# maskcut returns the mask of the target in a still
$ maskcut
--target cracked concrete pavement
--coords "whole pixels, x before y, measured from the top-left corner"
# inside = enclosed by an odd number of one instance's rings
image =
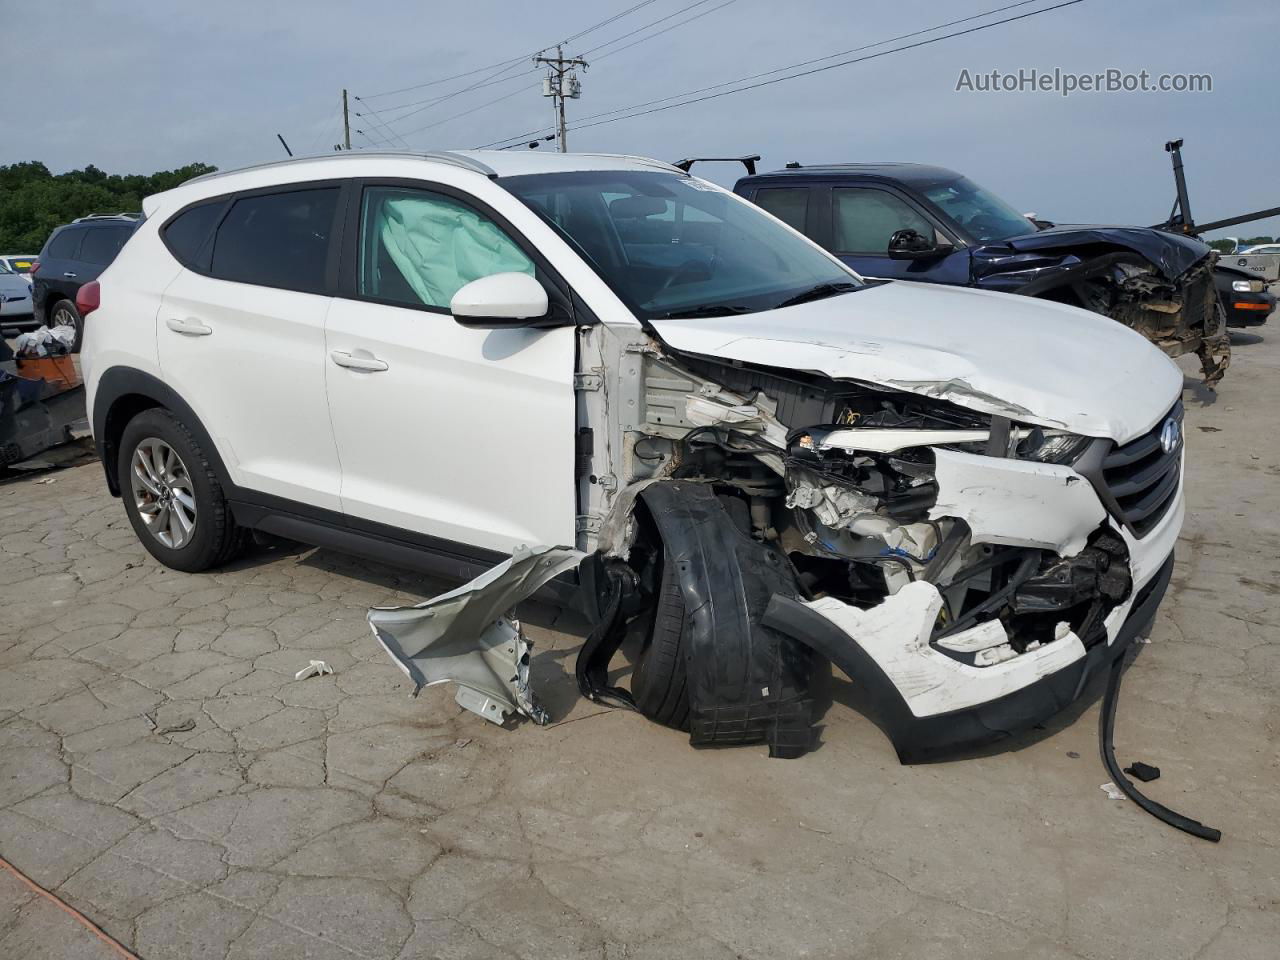
[[[368,605],[413,602],[439,590],[427,580],[328,552],[263,550],[222,571],[194,576],[161,569],[140,547],[95,464],[0,485],[0,854],[145,958],[668,958],[884,957],[1153,958],[1275,958],[1280,937],[1280,752],[1280,605],[1280,437],[1267,416],[1280,407],[1280,338],[1237,333],[1236,359],[1218,395],[1188,388],[1189,509],[1171,594],[1124,684],[1117,740],[1121,760],[1145,759],[1163,770],[1150,795],[1225,831],[1219,847],[1181,835],[1098,789],[1106,777],[1096,754],[1097,694],[1044,732],[977,759],[903,768],[876,727],[852,709],[852,686],[836,677],[818,749],[799,761],[767,760],[763,748],[693,752],[682,735],[578,699],[571,674],[577,637],[535,625],[534,684],[556,725],[502,730],[458,709],[447,686],[409,699],[407,682],[372,640],[364,620]],[[65,914],[0,873],[0,957],[100,958],[111,953]],[[335,674],[297,682],[292,675],[312,658],[327,660]]]

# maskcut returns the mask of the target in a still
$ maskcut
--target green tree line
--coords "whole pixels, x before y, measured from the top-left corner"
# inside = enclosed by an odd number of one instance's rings
[[[124,175],[108,174],[94,166],[55,175],[42,163],[33,161],[0,166],[0,254],[37,254],[53,229],[74,219],[92,214],[107,214],[140,210],[143,197],[172,188],[193,177],[215,171],[215,167],[201,163],[193,163],[177,169],[145,175]]]

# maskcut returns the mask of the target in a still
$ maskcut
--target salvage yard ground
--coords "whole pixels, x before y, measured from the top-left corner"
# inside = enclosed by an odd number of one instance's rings
[[[683,735],[580,700],[572,677],[578,636],[535,625],[534,685],[554,724],[500,729],[458,709],[447,686],[410,699],[407,681],[372,639],[364,618],[368,605],[413,602],[439,591],[436,583],[324,551],[262,551],[216,574],[186,575],[161,568],[141,548],[95,463],[0,487],[0,854],[148,960],[288,958],[948,958],[1275,958],[1280,938],[1280,473],[1280,334],[1235,333],[1235,360],[1217,396],[1187,382],[1188,510],[1173,583],[1151,639],[1128,673],[1119,709],[1118,756],[1162,768],[1148,794],[1225,832],[1217,847],[1176,832],[1102,791],[1096,737],[1099,688],[1050,730],[978,759],[903,768],[876,727],[852,709],[856,688],[836,677],[818,748],[798,761],[768,760],[763,747],[694,752]],[[59,909],[0,872],[0,958],[105,958],[113,954]],[[334,675],[294,681],[312,658],[326,660]]]

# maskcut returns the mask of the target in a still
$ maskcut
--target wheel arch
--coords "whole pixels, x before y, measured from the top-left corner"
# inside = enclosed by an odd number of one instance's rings
[[[142,411],[158,407],[169,411],[182,421],[206,453],[219,483],[228,491],[234,486],[211,437],[191,407],[169,386],[154,376],[133,368],[117,366],[105,371],[100,378],[94,395],[93,414],[93,434],[97,451],[103,466],[109,491],[118,498],[121,492],[118,480],[118,463],[120,439],[127,424]]]

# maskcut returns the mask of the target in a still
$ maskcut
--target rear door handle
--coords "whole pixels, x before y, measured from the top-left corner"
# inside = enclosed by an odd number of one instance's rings
[[[347,352],[334,350],[330,355],[333,362],[339,366],[349,369],[365,372],[379,372],[388,370],[388,364],[384,361],[371,356],[357,356]]]
[[[63,275],[66,278],[77,278],[78,274],[74,272],[64,272]]]
[[[171,330],[177,333],[189,336],[206,336],[212,334],[212,328],[193,318],[182,320],[175,318],[168,318],[165,325]]]

